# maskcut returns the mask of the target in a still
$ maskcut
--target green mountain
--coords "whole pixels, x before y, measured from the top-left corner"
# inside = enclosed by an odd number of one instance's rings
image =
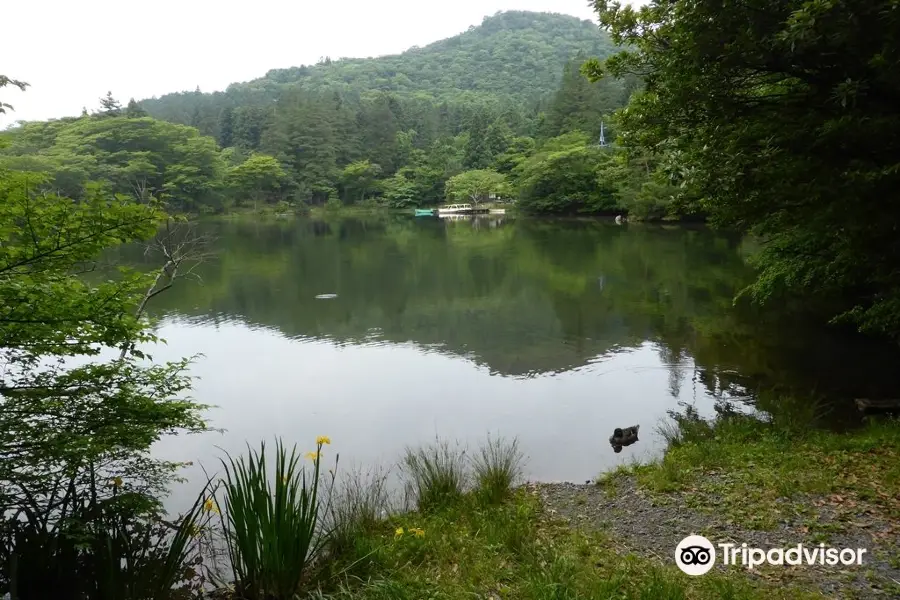
[[[381,91],[403,96],[415,96],[446,100],[477,97],[501,98],[505,101],[531,102],[547,96],[558,88],[565,64],[578,55],[604,57],[616,50],[609,37],[590,21],[566,15],[517,11],[500,13],[485,18],[482,24],[456,36],[419,48],[414,47],[401,54],[374,58],[326,59],[315,65],[270,70],[264,77],[249,82],[232,84],[226,91],[209,94],[182,92],[142,101],[141,105],[154,117],[197,126],[212,133],[213,124],[203,122],[213,111],[211,105],[259,105],[280,98],[289,90],[336,91],[353,94]]]
[[[521,12],[507,12],[485,18],[482,24],[456,36],[436,42],[422,48],[413,48],[401,54],[370,59],[347,59],[325,62],[316,66],[271,70],[264,79],[247,84],[251,86],[272,82],[276,84],[297,84],[309,88],[336,88],[401,92],[423,92],[438,96],[465,91],[525,99],[555,91],[559,83],[562,69],[566,62],[579,53],[589,56],[605,56],[615,50],[607,35],[591,22],[560,14]]]

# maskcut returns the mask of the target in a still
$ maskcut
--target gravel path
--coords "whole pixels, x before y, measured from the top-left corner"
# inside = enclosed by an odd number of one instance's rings
[[[801,523],[784,522],[774,531],[748,530],[710,514],[687,506],[680,494],[652,495],[639,489],[632,477],[619,477],[601,486],[590,484],[529,484],[529,488],[540,497],[549,512],[573,526],[604,531],[627,550],[674,564],[674,552],[678,543],[689,534],[706,535],[714,544],[728,542],[762,548],[804,546],[817,547],[822,538],[814,538]],[[827,544],[839,548],[866,548],[862,566],[764,566],[749,572],[750,576],[769,580],[817,586],[827,596],[835,598],[900,598],[900,543],[895,526],[866,511],[853,515],[832,510],[813,497],[802,500],[818,506],[819,523],[834,521]],[[724,569],[744,568],[724,565],[718,560],[715,568]]]

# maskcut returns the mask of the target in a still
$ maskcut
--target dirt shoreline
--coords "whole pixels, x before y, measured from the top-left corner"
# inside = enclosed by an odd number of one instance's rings
[[[862,566],[764,566],[746,574],[773,583],[781,582],[814,586],[827,596],[837,598],[895,598],[900,596],[900,538],[897,525],[860,505],[848,510],[833,509],[819,498],[809,497],[783,501],[816,507],[819,528],[814,533],[799,519],[781,521],[774,530],[752,530],[711,510],[702,510],[691,507],[682,493],[650,493],[639,486],[634,476],[622,475],[607,481],[602,485],[565,483],[549,484],[527,484],[527,489],[540,498],[550,517],[560,518],[572,527],[603,531],[624,550],[668,564],[674,564],[674,552],[678,543],[689,534],[704,535],[715,544],[728,542],[762,548],[803,546],[817,547],[821,541],[834,548],[866,548]],[[716,569],[745,569],[716,563]]]

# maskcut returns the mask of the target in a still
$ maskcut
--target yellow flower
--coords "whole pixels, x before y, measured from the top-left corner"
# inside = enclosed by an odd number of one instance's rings
[[[404,529],[402,527],[395,529],[395,539],[398,538],[402,537],[404,533]]]
[[[110,485],[111,485],[116,488],[122,487],[123,483],[123,481],[121,477],[117,476],[110,480]]]
[[[202,531],[202,528],[196,525],[191,525],[190,529],[189,530],[189,534],[191,537],[195,537],[199,536]]]
[[[414,528],[410,530],[414,535],[416,537],[423,537],[425,536],[425,532],[423,529],[419,528]]]
[[[327,444],[331,444],[331,440],[329,436],[318,436],[316,440],[317,445]]]
[[[220,510],[215,502],[212,498],[208,498],[204,503],[203,509],[207,512],[212,512],[220,514]]]
[[[310,459],[314,461],[318,460],[320,456],[320,452],[314,451],[310,451],[312,452],[307,452],[305,456]]]

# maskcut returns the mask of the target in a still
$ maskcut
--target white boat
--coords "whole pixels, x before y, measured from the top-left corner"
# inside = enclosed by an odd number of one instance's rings
[[[438,208],[438,215],[469,214],[473,213],[473,208],[471,204],[453,204]]]
[[[502,215],[506,214],[506,209],[504,208],[494,208],[490,209],[490,214],[498,215]]]

